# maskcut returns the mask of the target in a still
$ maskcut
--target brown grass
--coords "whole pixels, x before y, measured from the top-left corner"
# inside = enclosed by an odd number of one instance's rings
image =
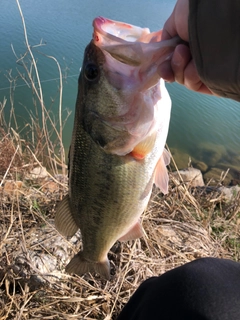
[[[54,182],[47,178],[41,180],[23,180],[23,185],[6,190],[3,185],[0,196],[1,213],[0,218],[1,233],[0,244],[1,255],[0,262],[0,319],[115,319],[132,294],[142,281],[152,276],[159,275],[171,269],[200,257],[210,256],[240,260],[240,216],[239,212],[240,204],[239,198],[232,204],[224,203],[221,194],[217,191],[208,192],[208,188],[194,189],[179,184],[172,177],[169,195],[163,196],[155,188],[148,208],[141,218],[146,234],[144,238],[124,243],[117,242],[111,250],[109,254],[111,265],[111,281],[106,281],[88,274],[82,277],[68,275],[64,273],[64,267],[71,257],[78,251],[81,244],[81,238],[79,233],[70,240],[65,239],[55,230],[53,222],[56,202],[67,192],[67,183],[63,176],[58,176],[59,184],[55,182],[55,188],[47,189],[46,184]]]
[[[10,163],[12,163],[10,167],[11,171],[15,169],[13,168],[18,168],[22,167],[22,161],[20,152],[17,152],[19,151],[15,149],[14,143],[11,136],[8,134],[6,134],[3,128],[0,128],[0,157],[1,161],[0,166],[0,174],[5,174],[8,168]]]

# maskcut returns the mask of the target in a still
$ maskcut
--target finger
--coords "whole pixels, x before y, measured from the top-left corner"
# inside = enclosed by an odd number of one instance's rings
[[[181,84],[184,84],[184,73],[185,69],[189,63],[191,59],[192,59],[191,54],[189,47],[183,44],[179,44],[175,49],[171,60],[171,66],[175,77],[175,81]]]
[[[200,78],[193,60],[191,60],[186,67],[184,71],[184,83],[183,83],[188,89],[202,93],[209,94],[213,94],[209,88],[204,84]]]
[[[187,42],[189,41],[188,26],[189,4],[189,0],[180,0],[182,1],[177,1],[173,11],[169,18],[168,19],[165,23],[163,28],[162,39],[162,40],[166,40],[176,36],[177,35],[182,39]]]
[[[173,73],[171,65],[171,63],[169,60],[164,62],[158,67],[158,73],[162,79],[163,78],[165,81],[170,82],[176,81],[175,80],[174,73]]]
[[[161,40],[166,40],[170,39],[175,36],[177,35],[177,33],[174,18],[174,11],[170,16],[165,23],[163,27]]]
[[[197,92],[205,94],[213,95],[218,96],[218,95],[214,93],[206,86],[202,83],[201,83],[198,90],[197,91]]]

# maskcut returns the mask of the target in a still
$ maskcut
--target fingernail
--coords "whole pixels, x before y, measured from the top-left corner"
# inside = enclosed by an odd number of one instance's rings
[[[176,66],[180,66],[181,65],[183,60],[181,55],[180,55],[178,51],[175,51],[173,55],[172,62],[172,64]]]

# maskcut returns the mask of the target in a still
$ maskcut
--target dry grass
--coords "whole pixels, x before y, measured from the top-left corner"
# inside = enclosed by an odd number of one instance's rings
[[[23,180],[23,184],[19,189],[16,185],[11,190],[2,188],[0,198],[1,211],[0,218],[1,233],[0,246],[1,253],[0,264],[0,319],[115,319],[132,294],[142,281],[152,276],[159,275],[171,269],[200,257],[212,256],[240,260],[240,203],[239,198],[232,204],[225,204],[219,191],[208,192],[209,188],[193,189],[184,185],[179,185],[172,177],[169,195],[163,197],[155,188],[148,208],[141,219],[146,233],[144,238],[125,243],[116,243],[109,254],[111,265],[111,281],[105,281],[88,274],[82,277],[68,275],[64,273],[64,267],[69,260],[79,249],[81,243],[79,234],[68,241],[55,230],[53,222],[55,205],[67,190],[66,181],[62,178],[58,185],[55,181],[55,189],[46,189],[49,179],[41,180]]]

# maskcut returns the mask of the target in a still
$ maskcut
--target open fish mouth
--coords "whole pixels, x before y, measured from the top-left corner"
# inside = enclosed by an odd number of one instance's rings
[[[96,45],[100,47],[104,51],[110,54],[114,59],[127,65],[136,67],[141,65],[143,58],[143,48],[148,40],[144,39],[150,32],[149,28],[143,28],[139,27],[129,24],[108,19],[101,17],[96,17],[93,22],[94,29],[93,40]],[[133,47],[133,42],[135,44]]]
[[[165,40],[163,45],[161,42],[162,30],[150,32],[149,28],[143,28],[122,22],[112,20],[102,17],[96,17],[93,22],[94,31],[93,34],[93,43],[100,48],[105,55],[107,60],[109,60],[108,55],[110,55],[114,60],[132,67],[140,67],[144,65],[145,69],[156,69],[156,66],[162,63],[162,62],[171,58],[174,48],[182,40],[178,37],[170,40]],[[161,78],[159,76],[157,81]]]
[[[180,38],[161,41],[162,31],[150,32],[149,28],[143,28],[122,22],[116,21],[101,17],[96,17],[93,22],[93,33],[92,44],[99,49],[104,56],[102,67],[103,76],[109,88],[115,92],[120,102],[116,104],[116,111],[113,115],[106,112],[97,118],[107,126],[118,132],[122,132],[128,136],[130,142],[126,143],[126,147],[114,152],[119,155],[125,155],[139,143],[144,136],[151,135],[155,130],[158,122],[155,118],[159,108],[158,104],[162,97],[160,86],[160,75],[158,71],[159,65],[168,59],[172,54]],[[131,149],[129,144],[131,141]]]
[[[143,35],[147,34],[151,33],[150,32],[149,28],[143,28],[124,23],[104,18],[105,17],[98,17],[93,21],[93,25],[95,29],[96,30],[103,35],[106,34],[113,39],[115,38],[119,43],[120,39],[124,40],[128,42],[134,42],[140,39]]]

